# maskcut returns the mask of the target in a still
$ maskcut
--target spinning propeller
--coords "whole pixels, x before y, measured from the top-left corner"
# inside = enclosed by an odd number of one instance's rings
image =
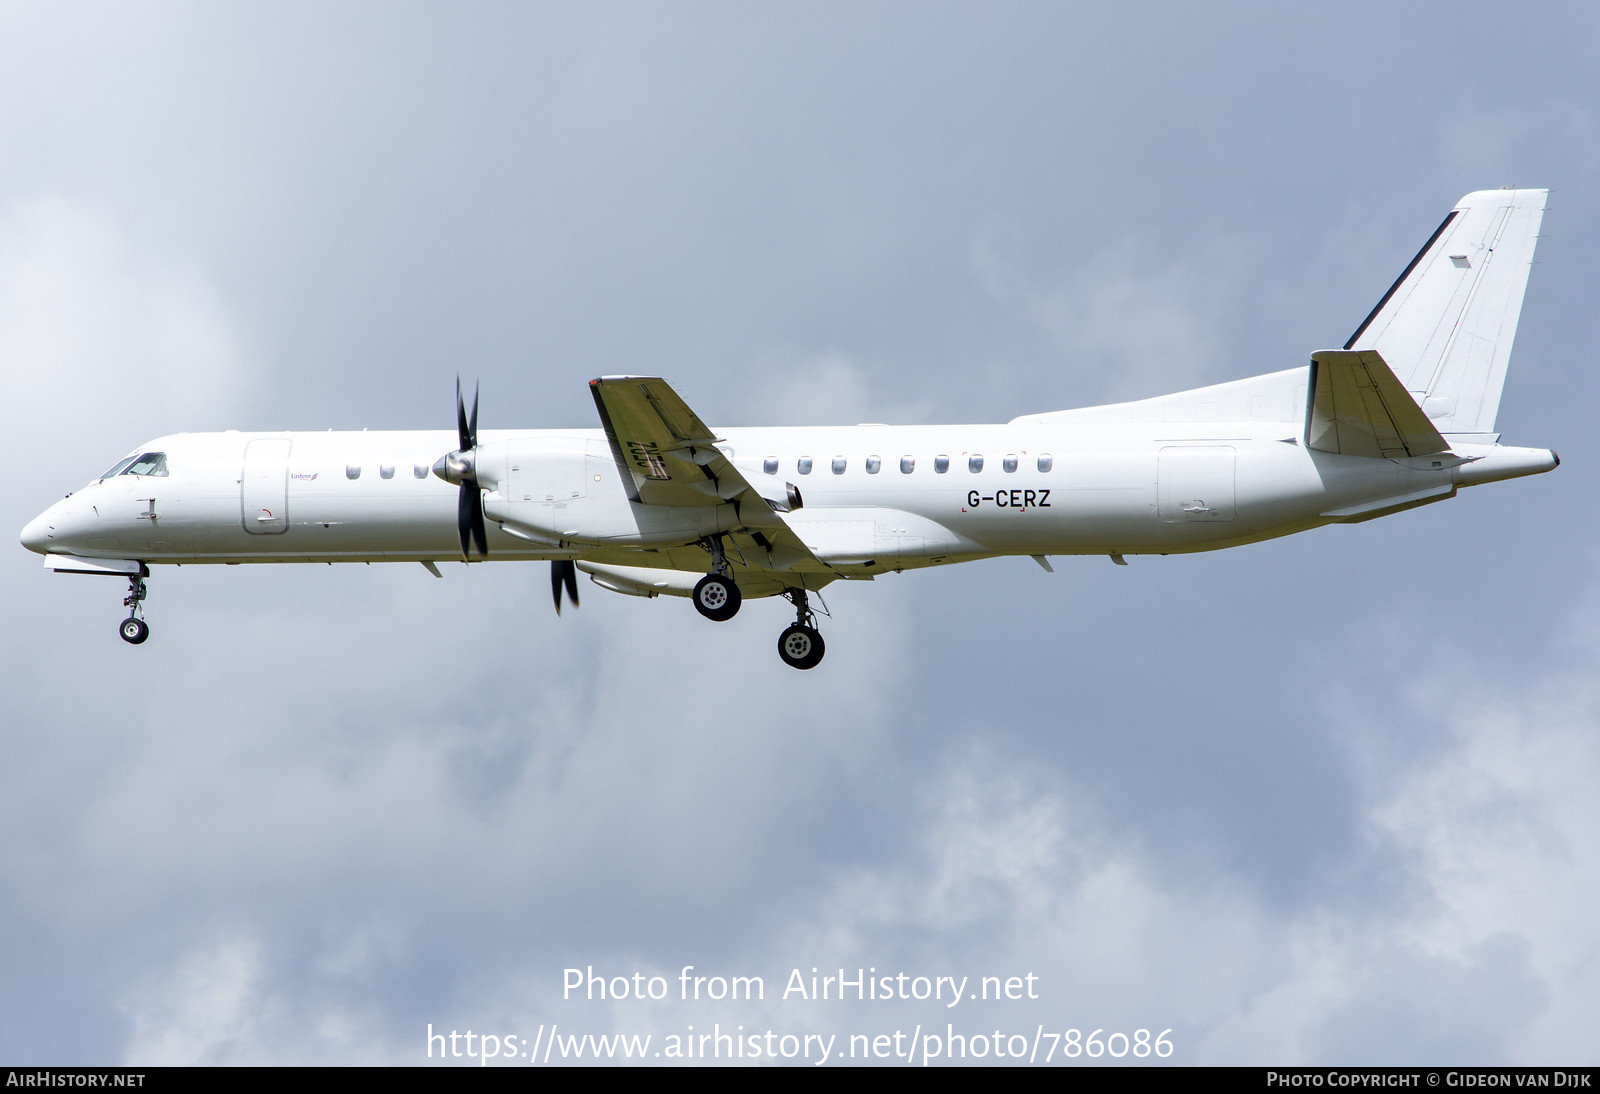
[[[575,609],[579,606],[579,598],[575,563],[570,558],[561,560],[553,560],[551,564],[551,587],[555,608],[559,617],[562,607],[562,596],[563,586]]]
[[[477,477],[477,438],[478,388],[475,384],[474,402],[470,417],[466,411],[458,375],[457,384],[458,449],[440,458],[432,468],[434,474],[446,481],[460,486],[458,505],[458,528],[463,558],[469,558],[469,538],[483,557],[488,555],[481,489]]]
[[[432,467],[433,474],[460,487],[458,506],[458,529],[463,557],[470,560],[469,542],[476,547],[480,556],[488,556],[482,493],[477,471],[477,426],[479,387],[475,384],[473,407],[469,416],[466,408],[458,375],[457,389],[458,449],[440,458]],[[575,608],[579,606],[576,566],[570,558],[551,562],[551,590],[557,614],[561,614],[563,589]]]

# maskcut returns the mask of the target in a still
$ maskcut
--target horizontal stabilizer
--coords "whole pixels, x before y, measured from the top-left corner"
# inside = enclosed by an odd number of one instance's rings
[[[1448,443],[1396,377],[1377,350],[1324,350],[1312,354],[1311,395],[1308,408],[1306,444],[1309,449],[1338,454],[1390,458],[1416,457],[1449,451]]]

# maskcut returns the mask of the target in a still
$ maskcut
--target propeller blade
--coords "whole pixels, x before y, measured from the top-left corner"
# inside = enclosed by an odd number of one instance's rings
[[[458,531],[462,554],[464,559],[470,557],[469,542],[472,526],[472,501],[470,492],[472,488],[470,483],[464,482],[460,485],[458,497]]]
[[[435,465],[435,472],[449,481],[458,481],[460,485],[458,500],[458,530],[463,558],[470,558],[469,542],[476,546],[480,556],[488,556],[486,531],[481,490],[476,474],[477,420],[480,385],[475,385],[474,400],[470,418],[466,409],[459,374],[457,378],[457,417],[459,449]]]
[[[579,597],[575,563],[571,559],[563,562],[563,575],[567,593],[575,609],[579,606]]]
[[[472,536],[480,554],[486,557],[488,553],[486,537],[486,528],[482,503],[482,493],[475,480],[471,485],[471,502]]]
[[[458,529],[463,558],[470,558],[469,539],[476,547],[480,555],[487,557],[486,529],[482,505],[481,491],[476,481],[462,481],[458,498]]]
[[[575,608],[579,606],[579,601],[575,563],[569,560],[553,560],[551,564],[551,587],[553,600],[558,616],[561,615],[563,587]]]
[[[458,373],[457,380],[458,442],[458,450],[462,452],[470,451],[475,445],[476,393],[474,407],[474,419],[470,428],[462,394],[460,378]]]

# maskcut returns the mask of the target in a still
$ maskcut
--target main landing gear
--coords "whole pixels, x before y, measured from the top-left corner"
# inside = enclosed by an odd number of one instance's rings
[[[728,621],[736,615],[742,603],[742,595],[732,576],[732,571],[724,553],[720,536],[714,536],[702,541],[702,546],[711,554],[713,563],[712,572],[703,577],[695,586],[692,597],[696,609],[705,617],[717,622]]]
[[[813,668],[822,661],[825,651],[825,642],[815,626],[815,616],[809,607],[807,594],[804,589],[790,588],[783,595],[795,605],[798,621],[783,631],[778,640],[778,650],[781,659],[791,667],[802,670]]]
[[[128,594],[124,599],[123,604],[130,609],[130,615],[119,625],[119,633],[124,641],[136,645],[145,642],[149,636],[149,626],[143,618],[142,601],[146,598],[147,590],[143,576],[130,576]]]
[[[706,618],[719,622],[727,621],[737,614],[742,601],[742,595],[725,556],[720,535],[701,540],[701,545],[712,556],[712,571],[697,582],[692,594],[695,607]],[[816,618],[809,605],[806,589],[790,587],[781,594],[796,607],[796,622],[782,632],[778,641],[778,653],[785,664],[800,670],[811,669],[822,661],[826,645],[815,624]]]
[[[718,622],[727,621],[737,614],[742,602],[742,595],[736,583],[729,577],[713,573],[705,576],[696,584],[693,594],[694,605],[704,617]]]

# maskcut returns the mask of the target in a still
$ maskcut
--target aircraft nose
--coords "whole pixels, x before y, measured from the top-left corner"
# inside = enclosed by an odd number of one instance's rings
[[[51,512],[47,510],[28,523],[21,532],[21,543],[28,550],[42,554],[47,552],[49,543],[53,535],[53,527],[50,522]]]

